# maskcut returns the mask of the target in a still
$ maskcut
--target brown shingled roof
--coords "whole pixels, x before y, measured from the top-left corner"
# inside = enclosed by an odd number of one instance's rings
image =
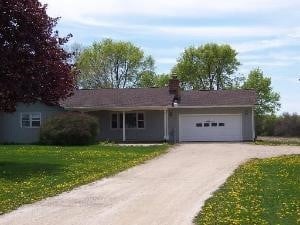
[[[67,108],[107,108],[130,107],[155,107],[172,106],[173,95],[169,94],[168,86],[165,88],[153,88],[119,89],[104,89],[82,90],[76,90],[72,96],[60,103],[61,106]],[[256,95],[254,90],[229,90],[207,91],[192,91],[182,91],[179,106],[231,106],[254,105],[256,102]]]
[[[72,96],[59,104],[64,107],[76,108],[79,107],[97,107],[110,108],[143,106],[147,107],[156,106],[167,106],[172,104],[173,96],[168,93],[168,88],[129,88],[127,89],[104,89],[82,90],[76,90]]]
[[[256,95],[255,91],[251,90],[226,90],[204,91],[196,91],[193,90],[189,91],[183,91],[181,95],[181,99],[180,104],[182,106],[211,106],[244,105],[255,105],[256,101]]]

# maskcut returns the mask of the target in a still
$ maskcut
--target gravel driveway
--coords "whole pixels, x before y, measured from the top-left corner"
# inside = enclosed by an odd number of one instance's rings
[[[77,188],[70,192],[29,205],[24,206],[13,212],[0,216],[0,225],[57,225],[61,224],[76,225],[189,225],[207,198],[220,186],[239,164],[250,158],[260,158],[293,153],[300,154],[300,147],[276,146],[258,146],[250,144],[234,143],[208,143],[198,144],[180,144],[173,148],[166,154],[145,164],[135,167],[110,178],[105,179]]]

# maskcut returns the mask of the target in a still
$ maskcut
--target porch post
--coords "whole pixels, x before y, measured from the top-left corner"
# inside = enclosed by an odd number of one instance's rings
[[[123,124],[123,141],[125,142],[126,141],[126,137],[125,126],[125,111],[123,111],[123,122],[122,120]]]
[[[164,140],[168,140],[169,139],[168,136],[168,113],[167,109],[164,109]]]

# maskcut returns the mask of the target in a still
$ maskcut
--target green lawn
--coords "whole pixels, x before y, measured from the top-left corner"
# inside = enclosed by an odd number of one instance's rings
[[[300,224],[300,155],[294,155],[264,159],[255,159],[248,162],[238,168],[235,172],[218,191],[215,192],[211,198],[207,200],[201,212],[195,219],[195,223],[199,225],[250,225],[254,224],[261,225],[293,225]]]
[[[62,147],[29,145],[0,145],[0,214],[7,212],[27,203],[31,203],[49,196],[52,196],[80,185],[84,184],[109,176],[150,159],[162,153],[167,149],[168,145],[161,145],[145,147],[132,147],[108,146],[98,145],[79,147]]]

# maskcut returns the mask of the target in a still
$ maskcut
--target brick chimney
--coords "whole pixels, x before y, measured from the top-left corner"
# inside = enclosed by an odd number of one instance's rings
[[[169,92],[170,94],[174,94],[174,100],[175,100],[179,101],[181,96],[179,95],[181,94],[180,91],[180,81],[177,77],[176,74],[173,74],[171,77],[170,81],[169,79]]]

